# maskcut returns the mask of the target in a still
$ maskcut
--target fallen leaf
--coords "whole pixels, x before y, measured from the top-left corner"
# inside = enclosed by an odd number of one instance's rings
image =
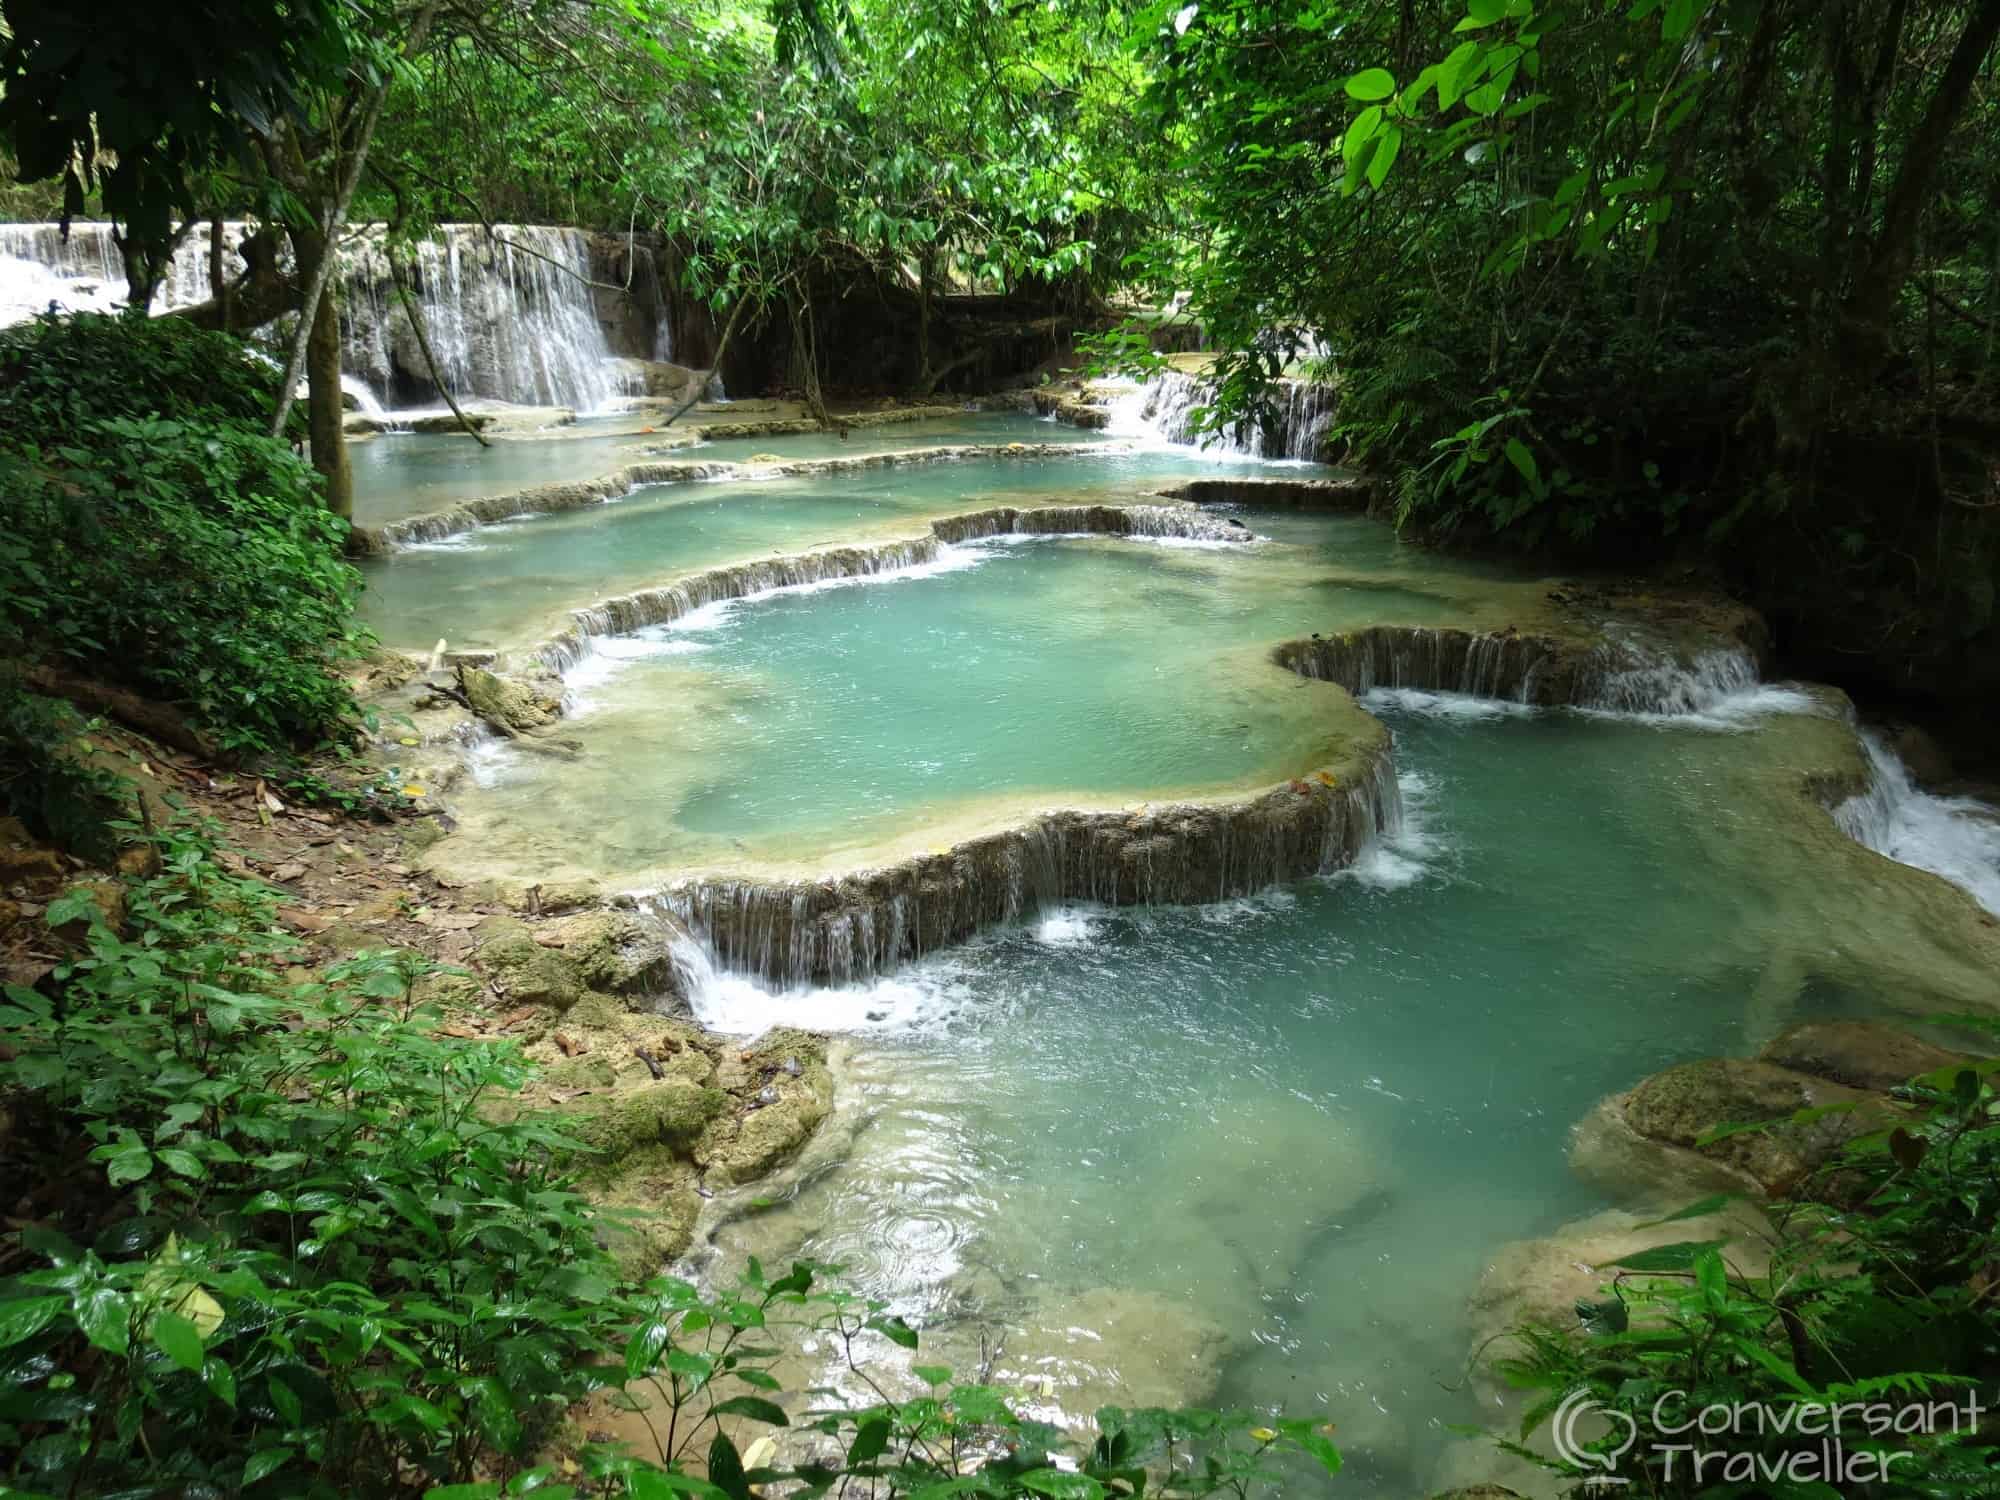
[[[322,913],[294,907],[280,907],[277,914],[284,922],[298,930],[312,933],[323,932],[334,925],[334,919]]]
[[[294,861],[278,866],[272,873],[272,878],[278,881],[291,881],[299,879],[307,873],[308,867],[302,863]]]
[[[509,1029],[535,1018],[538,1013],[537,1007],[527,1004],[512,1011],[500,1019],[499,1024],[502,1029]]]
[[[552,1039],[554,1043],[566,1058],[576,1056],[581,1050],[575,1042],[564,1033],[556,1032]]]
[[[463,1025],[454,1023],[441,1028],[437,1035],[463,1039],[477,1039],[478,1033],[472,1029]]]
[[[532,934],[535,941],[540,945],[553,948],[560,948],[565,946],[565,939],[560,935],[554,932],[546,930],[538,930]]]

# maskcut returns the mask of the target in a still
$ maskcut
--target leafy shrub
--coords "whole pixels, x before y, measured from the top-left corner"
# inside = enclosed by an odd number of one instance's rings
[[[1516,1385],[1540,1393],[1523,1422],[1524,1438],[1580,1393],[1613,1418],[1610,1434],[1584,1447],[1582,1462],[1554,1463],[1525,1449],[1516,1450],[1581,1482],[1576,1494],[1601,1493],[1607,1480],[1641,1494],[1674,1497],[1746,1492],[1786,1498],[1871,1494],[1966,1496],[2000,1494],[2000,1437],[1971,1418],[1973,1388],[1989,1399],[2000,1361],[2000,1322],[1991,1301],[2000,1262],[2000,1099],[1987,1080],[1992,1063],[1920,1077],[1900,1092],[1912,1109],[1903,1123],[1859,1138],[1773,1215],[1777,1233],[1767,1274],[1742,1273],[1721,1241],[1688,1241],[1644,1251],[1623,1262],[1608,1301],[1578,1305],[1583,1337],[1545,1329],[1516,1330],[1526,1352],[1500,1366]],[[1848,1413],[1840,1438],[1848,1455],[1892,1455],[1884,1485],[1878,1458],[1864,1458],[1839,1489],[1826,1482],[1825,1428],[1759,1415],[1814,1411]],[[1712,1429],[1661,1433],[1654,1412],[1665,1399],[1675,1427],[1704,1411],[1748,1412]],[[1862,1408],[1908,1413],[1920,1403],[1930,1410],[1922,1429],[1871,1430]],[[1755,1489],[1723,1487],[1724,1465],[1757,1463]],[[1726,1196],[1691,1205],[1673,1218],[1697,1218],[1725,1205]],[[1686,1445],[1669,1459],[1654,1440]],[[1709,1139],[1746,1129],[1722,1125]],[[1991,1020],[1956,1019],[1991,1031]]]
[[[282,373],[232,335],[200,329],[182,318],[82,313],[36,319],[0,331],[0,431],[12,433],[14,441],[46,446],[73,434],[84,422],[117,417],[232,423],[254,431],[263,430],[278,401]]]
[[[341,558],[347,527],[320,506],[318,476],[285,445],[262,436],[279,378],[228,335],[202,332],[173,319],[81,315],[41,319],[0,335],[0,482],[11,524],[0,544],[0,654],[55,665],[180,707],[227,752],[277,752],[337,735],[356,713],[350,693],[327,669],[360,639],[351,616],[360,578]]]
[[[100,857],[110,854],[108,825],[119,809],[122,779],[83,763],[71,751],[72,742],[87,726],[67,704],[27,691],[0,670],[0,812],[19,819],[30,832],[78,852]]]
[[[333,1496],[435,1493],[443,1500],[519,1494],[749,1497],[749,1484],[788,1480],[817,1495],[851,1474],[879,1495],[1100,1496],[1118,1494],[1238,1495],[1281,1480],[1285,1460],[1337,1467],[1338,1453],[1314,1428],[1241,1414],[1105,1411],[1096,1444],[1059,1462],[1057,1434],[1012,1412],[1000,1392],[921,1367],[930,1396],[803,1413],[833,1461],[777,1470],[739,1450],[723,1421],[791,1425],[775,1400],[778,1323],[812,1323],[853,1350],[865,1333],[914,1349],[917,1335],[875,1303],[818,1287],[810,1265],[771,1280],[753,1263],[741,1285],[712,1296],[677,1278],[625,1281],[567,1171],[581,1147],[511,1101],[530,1069],[513,1044],[443,1040],[411,994],[428,963],[387,953],[357,955],[300,984],[284,977],[299,944],[274,924],[275,891],[225,870],[205,836],[173,828],[156,835],[161,872],[127,885],[128,931],[114,931],[82,894],[50,904],[48,924],[90,923],[88,949],[51,975],[52,993],[9,986],[0,1017],[11,1039],[0,1072],[11,1119],[0,1133],[0,1167],[32,1204],[0,1291],[0,1476],[11,1494]],[[541,1463],[570,1406],[596,1391],[656,1415],[651,1456],[588,1443],[575,1448],[572,1484]]]
[[[360,639],[352,615],[359,574],[340,557],[346,526],[319,507],[312,470],[281,444],[223,422],[123,417],[85,420],[56,444],[0,452],[14,533],[0,555],[0,647],[120,684],[183,708],[228,751],[275,751],[335,734],[356,713],[350,693],[328,668]]]

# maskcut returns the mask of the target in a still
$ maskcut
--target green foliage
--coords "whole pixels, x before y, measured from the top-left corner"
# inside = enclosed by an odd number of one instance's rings
[[[75,741],[88,727],[67,704],[28,691],[5,672],[0,670],[0,814],[19,819],[30,832],[64,848],[99,857],[110,853],[109,823],[121,811],[123,780],[78,759]],[[0,557],[12,546],[0,538]]]
[[[1847,670],[1872,657],[1884,682],[1959,690],[1968,676],[1989,674],[2000,539],[1990,487],[2000,396],[1991,186],[2000,179],[1991,59],[2000,16],[1975,4],[1798,6],[1743,0],[1596,6],[1561,0],[1417,0],[1397,6],[1160,0],[1137,22],[1152,70],[1142,113],[1171,151],[1182,207],[1134,264],[1161,300],[1179,292],[1223,356],[1210,426],[1230,427],[1269,398],[1270,383],[1306,350],[1330,349],[1342,390],[1337,440],[1396,486],[1405,524],[1416,533],[1621,563],[1679,552],[1714,560],[1796,640],[1808,639]]]
[[[85,421],[124,417],[236,424],[250,430],[262,429],[277,401],[280,374],[266,361],[250,355],[241,341],[224,333],[203,330],[182,319],[80,314],[55,318],[41,317],[0,331],[0,425],[14,443],[57,441]],[[294,436],[304,433],[302,417],[293,425]]]
[[[1281,1482],[1293,1462],[1333,1472],[1340,1455],[1313,1426],[1240,1414],[1104,1411],[1095,1444],[1069,1455],[1053,1430],[1015,1414],[1001,1392],[922,1366],[927,1395],[852,1408],[787,1398],[773,1372],[788,1325],[836,1339],[855,1367],[874,1348],[916,1349],[917,1334],[881,1306],[824,1286],[810,1265],[771,1279],[752,1261],[741,1284],[712,1294],[676,1278],[624,1281],[568,1171],[583,1148],[514,1100],[530,1069],[513,1044],[447,1040],[411,995],[428,962],[388,952],[362,954],[296,980],[297,941],[275,924],[276,891],[225,870],[205,834],[172,829],[156,836],[161,872],[128,885],[129,930],[114,931],[85,896],[51,904],[48,924],[89,923],[87,950],[58,968],[44,989],[7,988],[0,1015],[11,1041],[0,1070],[13,1120],[0,1142],[10,1180],[36,1203],[0,1291],[0,1475],[14,1494],[436,1495],[445,1500],[513,1494],[748,1497],[750,1484],[791,1481],[819,1495],[848,1474],[881,1495],[1242,1495]],[[577,1448],[565,1483],[552,1463],[568,1407],[595,1392],[648,1415],[657,1451],[643,1457],[593,1443]],[[812,1426],[840,1461],[777,1469],[733,1440],[745,1423]]]
[[[1686,1425],[1707,1408],[1798,1416],[1850,1404],[1840,1438],[1849,1454],[1895,1454],[1887,1486],[1841,1484],[1837,1492],[1985,1496],[2000,1482],[2000,1445],[1965,1405],[2000,1363],[2000,1325],[1990,1308],[1992,1277],[2000,1258],[2000,1099],[1988,1082],[1994,1063],[1920,1077],[1902,1092],[1911,1110],[1905,1123],[1858,1140],[1775,1212],[1769,1271],[1749,1275],[1729,1244],[1708,1239],[1663,1246],[1623,1260],[1609,1300],[1578,1306],[1582,1336],[1545,1329],[1518,1330],[1524,1353],[1500,1364],[1514,1384],[1538,1394],[1523,1419],[1522,1438],[1561,1414],[1562,1403],[1582,1395],[1613,1417],[1607,1435],[1584,1446],[1581,1460],[1548,1465],[1580,1481],[1615,1477],[1652,1496],[1720,1494],[1725,1462],[1760,1464],[1758,1494],[1816,1500],[1829,1494],[1820,1431],[1808,1422],[1736,1417],[1705,1432]],[[1904,1413],[1909,1426],[1884,1428],[1861,1415],[1872,1402],[1876,1412]],[[1685,1220],[1713,1213],[1728,1200],[1710,1199],[1671,1217]],[[1856,1478],[1882,1477],[1870,1459]],[[1993,1033],[1992,1021],[1959,1019]],[[1671,1457],[1655,1443],[1683,1445]]]
[[[172,26],[162,26],[159,8],[142,0],[96,0],[85,8],[50,0],[6,0],[0,39],[0,131],[24,181],[61,181],[64,218],[84,212],[86,192],[101,189],[103,210],[124,225],[129,242],[157,265],[172,241],[175,217],[192,218],[197,211],[194,185],[200,174],[247,149],[246,125],[257,127],[296,111],[310,90],[338,79],[357,59],[346,30],[352,7],[337,0],[238,0],[179,8]]]
[[[278,752],[339,734],[357,713],[350,692],[328,669],[360,644],[351,613],[360,578],[340,557],[347,527],[318,505],[318,477],[283,444],[264,438],[252,423],[269,409],[272,378],[231,339],[171,327],[171,320],[83,318],[40,321],[0,343],[0,479],[8,495],[11,531],[0,553],[0,651],[60,665],[182,708],[228,752]]]

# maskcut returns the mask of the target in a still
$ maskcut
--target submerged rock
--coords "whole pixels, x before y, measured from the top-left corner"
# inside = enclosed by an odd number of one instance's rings
[[[1862,1090],[1889,1091],[1921,1075],[1956,1066],[1969,1066],[1977,1060],[1921,1039],[1900,1028],[1883,1023],[1864,1021],[1812,1021],[1793,1026],[1765,1046],[1758,1055],[1760,1061]]]
[[[1790,1191],[1856,1137],[1885,1127],[1901,1116],[1881,1096],[1764,1062],[1719,1058],[1678,1065],[1648,1079],[1628,1093],[1608,1099],[1579,1129],[1571,1160],[1581,1174],[1631,1191],[1636,1185],[1708,1177],[1773,1197]],[[1697,1146],[1703,1134],[1718,1126],[1768,1122],[1770,1127]],[[1830,1108],[1834,1111],[1803,1122],[1792,1120],[1799,1112]]]

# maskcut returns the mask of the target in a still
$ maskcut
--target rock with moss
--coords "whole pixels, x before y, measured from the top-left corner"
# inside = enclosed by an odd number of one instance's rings
[[[483,718],[517,732],[543,728],[561,715],[560,699],[537,690],[532,684],[501,676],[485,669],[461,664],[458,669],[459,686],[473,710]]]
[[[1933,1044],[1895,1026],[1872,1021],[1837,1020],[1805,1022],[1788,1029],[1759,1051],[1759,1060],[1854,1088],[1886,1092],[1924,1074],[1974,1064],[1971,1057]]]
[[[1579,1141],[1608,1138],[1621,1125],[1636,1146],[1646,1143],[1665,1153],[1691,1154],[1735,1181],[1769,1197],[1787,1193],[1832,1159],[1849,1140],[1892,1124],[1900,1116],[1882,1096],[1764,1062],[1719,1058],[1677,1065],[1647,1079],[1628,1093],[1605,1102],[1598,1129],[1580,1135]],[[1734,1134],[1704,1143],[1704,1137],[1718,1126],[1760,1123],[1768,1128]],[[1594,1176],[1590,1159],[1572,1156],[1581,1171]],[[1666,1166],[1653,1176],[1672,1178],[1674,1169]],[[1807,1119],[1794,1119],[1803,1112],[1815,1112]]]
[[[603,1240],[627,1274],[641,1279],[655,1274],[687,1250],[702,1204],[697,1167],[667,1146],[649,1146],[629,1154],[611,1169],[598,1173],[589,1184],[592,1196],[606,1211],[598,1219]]]
[[[718,1119],[693,1152],[711,1187],[738,1185],[765,1175],[796,1153],[831,1110],[833,1089],[822,1039],[808,1033],[783,1028],[767,1034],[755,1047],[726,1061],[717,1078],[747,1096],[740,1111]]]
[[[578,1117],[576,1137],[603,1153],[612,1168],[636,1151],[659,1145],[684,1153],[700,1139],[707,1127],[728,1109],[729,1099],[722,1091],[677,1079],[667,1079],[616,1091],[591,1102]]]
[[[542,926],[539,941],[557,948],[578,968],[585,984],[592,990],[618,995],[655,996],[678,993],[668,930],[664,923],[627,910],[604,909],[581,912]]]
[[[548,1005],[565,1011],[583,997],[586,988],[579,967],[560,951],[537,942],[529,926],[514,918],[496,916],[487,919],[474,930],[478,943],[473,958],[501,994],[510,1001]]]

